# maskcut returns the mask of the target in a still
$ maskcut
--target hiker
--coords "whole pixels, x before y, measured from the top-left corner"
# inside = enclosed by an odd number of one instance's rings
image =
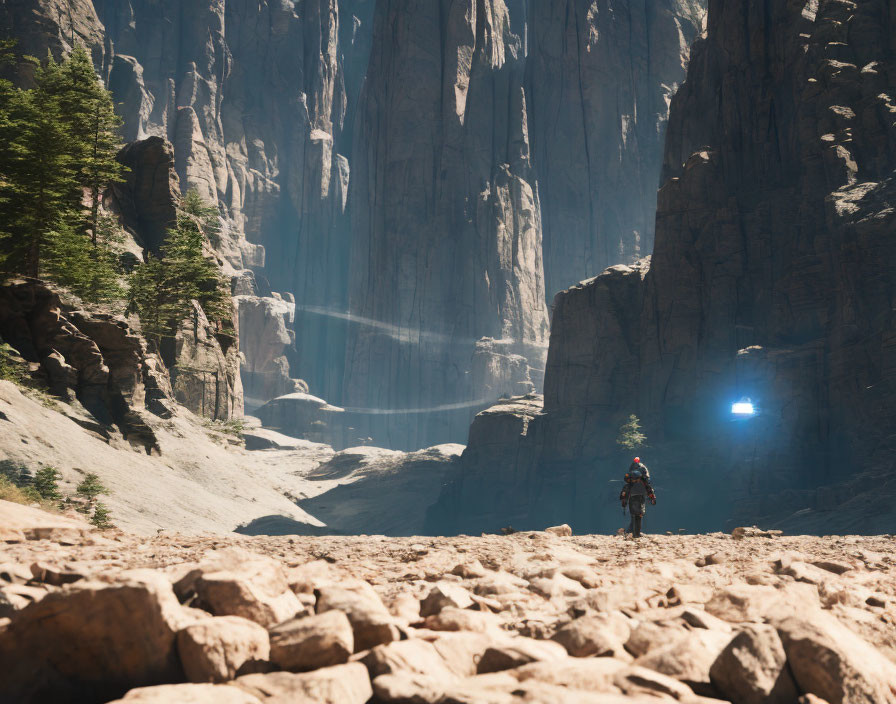
[[[651,505],[656,505],[656,499],[654,491],[650,483],[650,476],[648,468],[642,464],[639,457],[635,457],[624,479],[624,485],[620,495],[623,511],[628,507],[631,518],[629,527],[625,533],[632,533],[634,538],[640,538],[642,519],[646,511],[646,500],[650,499]]]

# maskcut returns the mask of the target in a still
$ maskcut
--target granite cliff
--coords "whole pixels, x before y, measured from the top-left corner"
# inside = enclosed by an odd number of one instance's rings
[[[894,436],[891,299],[896,285],[888,262],[892,260],[894,132],[894,8],[884,0],[758,3],[711,1],[708,34],[693,47],[687,80],[672,102],[653,256],[633,267],[619,266],[556,297],[543,400],[524,398],[479,416],[474,423],[461,471],[431,515],[433,530],[468,530],[537,524],[562,516],[582,529],[612,529],[617,480],[628,462],[614,443],[617,429],[629,412],[642,417],[652,447],[642,451],[663,497],[652,519],[655,528],[700,528],[734,514],[802,530],[875,532],[892,527],[892,440]],[[731,403],[748,396],[759,413],[745,420],[732,421]]]

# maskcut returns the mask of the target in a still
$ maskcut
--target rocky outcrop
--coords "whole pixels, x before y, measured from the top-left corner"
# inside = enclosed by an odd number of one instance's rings
[[[835,530],[839,519],[859,530],[872,530],[887,509],[866,510],[863,529],[848,512],[829,513],[842,499],[856,496],[858,475],[882,488],[893,472],[888,446],[896,430],[891,401],[896,390],[888,359],[893,322],[888,301],[896,285],[889,271],[894,140],[890,75],[896,68],[888,25],[890,9],[887,2],[824,0],[818,3],[778,3],[765,9],[748,2],[710,2],[708,36],[694,46],[687,80],[673,100],[665,156],[665,182],[658,199],[656,242],[650,266],[614,269],[557,297],[547,370],[544,413],[530,424],[528,449],[516,469],[516,486],[492,484],[491,496],[510,494],[522,520],[544,522],[575,515],[574,527],[612,528],[608,510],[625,458],[615,452],[614,434],[627,414],[636,413],[644,421],[652,449],[644,451],[667,509],[656,509],[659,524],[668,528],[713,526],[735,511],[754,520],[786,518],[790,529]],[[749,396],[759,414],[746,420],[731,421],[731,403]],[[465,471],[480,488],[489,484],[490,467],[469,465]],[[711,492],[713,507],[701,509],[694,496]],[[506,458],[518,455],[508,444]]]
[[[349,331],[346,361],[344,406],[413,411],[409,416],[370,416],[371,436],[387,436],[394,446],[418,447],[433,439],[462,436],[471,408],[482,403],[468,373],[477,342],[483,337],[507,341],[505,358],[519,354],[533,370],[541,370],[547,333],[538,197],[531,165],[521,17],[509,11],[503,0],[481,3],[455,3],[443,13],[436,5],[405,2],[377,5],[369,70],[360,102],[351,191],[353,231],[350,308],[357,324]]]
[[[701,31],[707,3],[696,0],[673,0],[615,5],[574,0],[529,3],[527,79],[533,158],[538,177],[543,232],[546,291],[549,296],[618,263],[629,264],[653,250],[654,214],[670,100],[685,76],[690,46]]]
[[[33,364],[37,374],[45,379],[49,392],[68,402],[77,400],[101,424],[117,426],[121,433],[134,444],[145,446],[147,451],[158,449],[155,438],[142,416],[144,410],[165,417],[170,416],[176,406],[166,368],[157,355],[150,353],[144,340],[121,316],[80,310],[64,304],[56,291],[41,282],[32,280],[10,280],[0,287],[0,339],[9,344],[28,362]]]

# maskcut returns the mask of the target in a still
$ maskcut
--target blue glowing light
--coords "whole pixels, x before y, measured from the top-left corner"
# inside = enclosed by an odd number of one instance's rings
[[[743,400],[732,404],[731,411],[733,415],[746,416],[754,415],[755,411],[753,403],[749,400],[743,401]]]

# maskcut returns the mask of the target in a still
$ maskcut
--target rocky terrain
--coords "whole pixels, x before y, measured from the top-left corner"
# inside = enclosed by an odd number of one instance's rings
[[[604,531],[613,527],[604,520],[618,477],[631,458],[617,450],[616,431],[632,412],[642,420],[650,447],[640,452],[659,483],[663,528],[704,530],[725,520],[772,523],[800,531],[887,532],[894,526],[893,395],[896,391],[890,362],[894,320],[889,302],[896,288],[892,270],[894,128],[894,52],[891,4],[882,0],[758,3],[743,1],[709,3],[707,34],[693,45],[687,79],[672,100],[653,255],[633,266],[619,265],[558,295],[554,307],[543,401],[522,399],[500,405],[475,421],[462,470],[443,496],[432,530],[495,530],[508,523],[522,528],[565,520],[581,531]],[[731,404],[748,397],[758,413],[744,421],[732,419]]]
[[[896,591],[893,537],[785,537],[753,529],[706,535],[648,535],[636,542],[608,536],[570,536],[568,526],[502,536],[441,538],[184,536],[164,530],[149,538],[113,531],[100,534],[74,519],[0,501],[0,700],[7,702],[283,702],[324,704],[405,703],[612,703],[632,702],[830,704],[891,704],[896,701]]]

